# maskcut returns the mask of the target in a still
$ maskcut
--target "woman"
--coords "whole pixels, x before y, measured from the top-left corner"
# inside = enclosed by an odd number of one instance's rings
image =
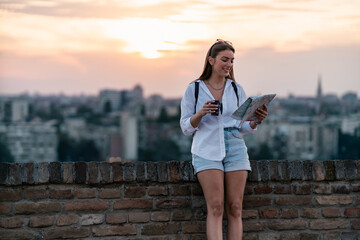
[[[206,56],[203,72],[199,78],[188,86],[181,103],[181,114],[180,125],[185,135],[193,135],[193,141],[191,149],[193,167],[204,193],[207,207],[206,233],[209,240],[222,240],[222,224],[224,205],[224,199],[226,199],[225,207],[228,221],[227,240],[242,240],[242,204],[245,185],[248,173],[251,169],[245,144],[242,135],[246,133],[256,132],[256,128],[267,116],[267,105],[256,110],[257,121],[246,122],[239,127],[240,121],[231,118],[231,114],[247,99],[242,87],[235,81],[233,73],[234,49],[230,42],[218,39],[210,48]],[[215,104],[217,99],[221,104]],[[218,116],[214,115],[218,111]]]

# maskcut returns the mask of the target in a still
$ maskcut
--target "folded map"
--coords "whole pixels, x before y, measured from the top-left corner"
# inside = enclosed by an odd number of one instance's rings
[[[240,127],[244,122],[245,121],[250,121],[258,119],[255,115],[255,113],[258,108],[262,108],[264,104],[268,105],[274,98],[277,94],[268,94],[266,95],[250,97],[233,113],[231,117],[235,118],[233,119],[241,120]]]

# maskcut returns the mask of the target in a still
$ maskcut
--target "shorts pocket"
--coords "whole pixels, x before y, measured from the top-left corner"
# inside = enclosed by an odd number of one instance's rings
[[[240,129],[233,129],[231,132],[234,137],[236,138],[243,139],[243,137],[239,130]]]

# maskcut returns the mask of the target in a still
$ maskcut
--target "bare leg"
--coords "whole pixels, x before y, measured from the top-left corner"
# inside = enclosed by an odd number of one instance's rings
[[[238,240],[242,239],[243,228],[242,225],[242,205],[245,186],[248,173],[247,171],[234,171],[230,172],[226,172],[225,175],[226,202],[225,207],[228,219],[228,223],[227,240]]]
[[[202,171],[197,174],[197,177],[201,185],[205,197],[207,208],[206,233],[208,240],[222,240],[222,223],[223,219],[224,199],[224,172],[219,170],[212,169],[208,170]]]

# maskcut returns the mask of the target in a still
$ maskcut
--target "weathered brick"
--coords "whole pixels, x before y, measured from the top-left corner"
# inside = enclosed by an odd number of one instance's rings
[[[167,196],[168,194],[168,190],[167,186],[155,186],[151,187],[148,187],[148,195],[151,196]]]
[[[342,232],[341,235],[341,240],[359,240],[360,236],[359,232]]]
[[[308,181],[308,180],[312,180],[314,179],[313,172],[314,172],[313,167],[312,161],[308,160],[304,160],[306,161],[303,161],[303,171],[304,169],[303,176],[303,180]]]
[[[316,185],[315,185],[313,189],[313,193],[320,194],[331,194],[332,192],[331,186],[327,184],[318,184]]]
[[[112,182],[111,175],[111,164],[108,162],[100,162],[99,166],[100,170],[100,182],[103,183],[110,183]]]
[[[344,162],[343,160],[336,160],[335,162],[334,160],[335,172],[335,176],[337,180],[343,180],[345,179],[345,175]]]
[[[37,163],[36,166],[37,171],[38,175],[38,183],[48,183],[49,181],[49,174],[48,163],[46,162],[40,162],[42,163]]]
[[[100,189],[98,190],[99,196],[99,198],[108,199],[117,199],[121,197],[121,190],[120,188],[117,188],[113,189]]]
[[[272,187],[269,185],[264,185],[262,186],[258,186],[254,187],[254,190],[255,194],[268,194],[272,192]]]
[[[286,206],[298,206],[311,205],[312,201],[312,196],[288,196],[286,197],[278,197],[275,201],[277,205]]]
[[[49,166],[49,178],[50,176],[49,182],[52,183],[60,183],[62,182],[61,169],[61,163],[59,162],[51,162]]]
[[[258,167],[259,171],[261,180],[264,182],[264,181],[268,181],[270,180],[269,167],[269,161],[265,160],[261,160],[260,162],[259,160]]]
[[[250,161],[251,168],[253,170],[249,173],[248,178],[248,180],[251,182],[256,182],[260,181],[260,174],[258,168],[258,162],[257,160],[254,160]]]
[[[278,234],[276,233],[267,232],[265,233],[259,233],[259,239],[264,240],[278,240]]]
[[[129,162],[125,162],[123,166],[123,181],[130,182],[134,181],[136,180],[135,169],[133,164]]]
[[[339,208],[323,208],[322,211],[322,216],[328,218],[333,218],[338,217],[342,214],[341,213]]]
[[[23,174],[24,172],[23,179],[23,183],[32,184],[36,183],[35,182],[34,176],[34,172],[35,166],[34,168],[34,163],[30,162],[26,163],[24,163],[24,169]],[[0,174],[1,176],[1,172]],[[0,182],[1,184],[1,180]]]
[[[25,220],[24,222],[24,217],[9,217],[7,218],[0,218],[0,227],[5,228],[19,228],[23,227]]]
[[[151,215],[151,221],[160,222],[168,222],[170,219],[170,212],[152,212]]]
[[[61,203],[55,202],[42,202],[38,203],[18,203],[14,205],[15,211],[14,209],[15,214],[28,214],[41,213],[60,212],[61,210]]]
[[[258,240],[258,235],[254,233],[244,233],[243,236],[243,240]]]
[[[74,197],[77,198],[82,199],[86,199],[95,198],[96,196],[96,189],[94,188],[75,188],[74,193]]]
[[[106,215],[106,222],[110,224],[119,224],[127,222],[127,214],[125,213],[110,213]]]
[[[360,230],[360,219],[355,219],[357,220],[351,220],[351,229]]]
[[[136,235],[136,229],[135,225],[125,224],[127,225],[109,226],[96,226],[92,228],[93,235],[97,237],[100,236],[123,236]]]
[[[347,205],[352,204],[353,200],[353,197],[351,196],[318,196],[315,198],[317,203],[320,205]]]
[[[136,180],[136,182],[140,183],[138,182],[145,182],[146,180],[146,163],[142,161],[136,161],[134,162],[135,166]]]
[[[206,222],[204,221],[193,221],[191,222],[186,222],[182,224],[182,227],[183,233],[205,233],[206,231]]]
[[[34,231],[30,230],[19,229],[13,230],[5,229],[7,230],[1,230],[0,228],[0,239],[9,240],[16,240],[20,239],[25,240],[33,240],[36,234]]]
[[[344,215],[349,218],[355,217],[360,218],[360,208],[348,208],[344,210],[346,211],[345,212]]]
[[[100,182],[99,178],[99,163],[97,162],[89,162],[88,165],[88,172],[89,178],[88,180],[89,184],[96,184]]]
[[[146,193],[146,189],[145,187],[129,186],[127,187],[125,187],[124,193],[124,197],[127,198],[139,198],[144,197]]]
[[[116,182],[121,182],[123,179],[123,174],[122,163],[118,162],[113,162],[112,165],[113,177],[113,181]]]
[[[9,213],[11,210],[11,205],[9,204],[0,203],[0,214],[4,214],[4,215]]]
[[[299,209],[286,209],[282,208],[281,211],[281,218],[288,219],[298,218],[299,215],[298,210]]]
[[[78,216],[74,214],[68,214],[66,215],[61,215],[57,217],[56,224],[58,226],[66,226],[70,225],[75,224],[78,222]]]
[[[66,202],[65,205],[65,211],[77,212],[78,211],[104,211],[108,209],[109,207],[109,206],[108,202],[98,201],[84,201],[80,202]]]
[[[319,234],[317,233],[300,233],[300,240],[318,240],[319,238]]]
[[[264,231],[266,227],[266,222],[264,221],[253,220],[249,221],[245,221],[243,224],[243,231],[246,232],[259,232]]]
[[[324,219],[321,219],[317,220],[312,220],[310,223],[310,229],[317,230],[322,230],[339,229],[343,229],[348,228],[348,222],[344,219]]]
[[[185,181],[189,181],[191,178],[191,174],[192,176],[193,171],[191,167],[191,162],[189,161],[181,161],[179,166],[180,176],[181,180]]]
[[[242,210],[242,218],[245,219],[253,219],[257,218],[258,214],[258,211],[256,210]]]
[[[149,213],[147,212],[133,212],[128,214],[129,222],[134,223],[142,223],[149,222],[150,216],[149,218]]]
[[[157,167],[158,181],[161,182],[167,182],[169,180],[168,171],[168,164],[165,162],[157,162],[156,165],[157,163]]]
[[[175,198],[173,199],[157,199],[156,202],[156,207],[159,208],[185,208],[190,206],[190,202],[189,199]]]
[[[253,194],[253,187],[252,187],[248,185],[246,185],[244,191],[244,195],[249,195]]]
[[[306,184],[308,185],[295,185],[294,189],[294,193],[297,195],[310,195],[311,193],[311,187],[313,186]]]
[[[192,218],[193,214],[191,210],[173,210],[173,214],[172,219],[174,221],[183,221],[190,220]]]
[[[156,163],[152,162],[147,162],[146,165],[147,172],[146,176],[146,180],[152,181],[154,182],[158,180],[157,170],[157,166]]]
[[[329,231],[325,231],[327,232],[323,232],[322,235],[322,239],[329,240],[337,240],[341,239],[341,232],[335,231],[337,232]]]
[[[355,180],[357,177],[357,168],[355,164],[355,161],[353,160],[344,160],[345,173],[346,179],[347,180]]]
[[[64,162],[63,165],[63,183],[73,183],[74,181],[74,163],[72,162]]]
[[[87,164],[84,162],[76,162],[75,165],[75,183],[79,184],[82,183],[86,183],[87,175]]]
[[[206,203],[204,198],[203,197],[199,198],[200,197],[196,198],[192,198],[191,203],[192,208],[201,208],[206,206]]]
[[[269,222],[268,223],[268,228],[272,230],[298,230],[307,229],[307,222],[303,220],[293,219],[291,220],[273,220]]]
[[[192,195],[201,195],[202,197],[203,193],[202,189],[199,183],[195,184],[192,184],[191,187]]]
[[[311,219],[315,219],[319,218],[319,210],[316,208],[306,208],[302,209],[301,217]]]
[[[315,181],[321,181],[325,180],[324,169],[322,162],[318,161],[313,161],[313,165],[315,176]]]
[[[290,194],[292,192],[291,189],[291,185],[276,185],[274,188],[274,193],[277,194]]]
[[[296,233],[290,232],[292,233],[281,233],[280,236],[280,240],[300,240],[300,233]]]
[[[270,180],[273,181],[281,181],[281,177],[279,171],[278,165],[278,161],[274,160],[270,160],[272,161],[269,161],[269,168]]]
[[[296,161],[290,161],[290,178],[293,180],[302,180],[303,178],[303,171],[304,173],[303,166],[303,162],[298,160],[294,160]]]
[[[259,212],[259,216],[260,218],[269,219],[273,219],[278,217],[278,213],[276,208],[270,208],[266,209],[260,209]]]
[[[50,189],[49,192],[49,198],[52,199],[69,199],[73,198],[72,191],[71,189]]]
[[[3,190],[5,191],[0,191],[0,202],[12,202],[19,201],[21,198],[21,194],[20,190]]]
[[[190,186],[186,185],[179,186],[177,185],[173,185],[171,189],[172,189],[172,193],[171,191],[172,196],[189,196],[191,193]]]
[[[169,164],[170,180],[172,182],[179,182],[181,180],[180,173],[180,163],[177,161],[171,161]]]
[[[334,179],[336,178],[334,162],[332,161],[324,161],[324,165],[325,175],[325,180],[330,181],[336,180]]]
[[[336,185],[333,185],[332,188],[333,193],[338,194],[349,194],[351,192],[350,189],[350,185],[348,184],[340,184]]]
[[[180,233],[181,229],[181,225],[178,223],[154,223],[156,224],[152,224],[144,225],[141,232],[142,235],[157,235],[172,234],[176,234]]]
[[[270,197],[253,197],[245,196],[244,199],[243,203],[244,209],[258,207],[266,206],[270,206],[272,201],[272,198]]]
[[[139,199],[135,200],[119,200],[115,202],[113,208],[115,209],[113,210],[126,209],[151,209],[153,206],[153,199]]]
[[[29,226],[35,228],[39,228],[52,226],[54,222],[54,217],[52,216],[31,216],[29,222]]]
[[[9,165],[11,164],[7,163],[2,163],[1,161],[0,166],[0,184],[4,184],[8,183],[9,169]]]
[[[198,208],[194,210],[193,213],[193,220],[199,220],[206,221],[206,209],[204,208]]]
[[[103,223],[105,219],[105,216],[102,214],[85,214],[80,217],[80,224],[83,225],[94,225]]]
[[[63,227],[61,228],[49,229],[44,231],[44,235],[45,239],[77,239],[87,237],[90,235],[89,228],[85,228],[83,227],[79,228],[67,227]]]
[[[25,188],[23,192],[23,197],[24,199],[35,200],[45,199],[47,197],[47,193],[46,189],[29,188]]]
[[[289,161],[285,160],[287,161],[279,161],[279,165],[281,180],[285,181],[289,181],[291,179],[290,176],[290,170]]]
[[[21,164],[17,163],[12,163],[10,166],[9,170],[10,176],[9,175],[9,180],[12,185],[21,185],[22,183],[22,171]]]

